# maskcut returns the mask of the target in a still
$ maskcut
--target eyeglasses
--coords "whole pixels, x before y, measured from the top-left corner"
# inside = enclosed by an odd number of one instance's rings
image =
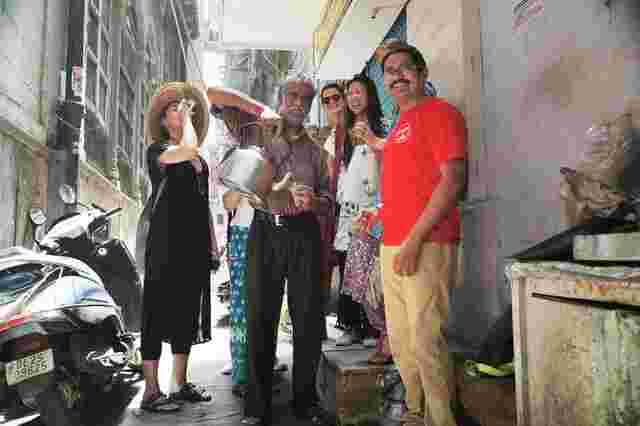
[[[384,74],[387,74],[391,76],[398,76],[407,72],[415,72],[419,70],[417,65],[411,62],[405,62],[400,64],[396,67],[385,66],[384,70]]]
[[[329,105],[331,102],[332,101],[336,103],[342,99],[341,95],[337,94],[332,95],[328,96],[322,98],[322,103],[325,105]]]
[[[309,96],[293,91],[288,91],[285,96],[286,97],[286,101],[288,105],[292,105],[299,102],[307,108],[310,107],[313,100],[313,96]]]

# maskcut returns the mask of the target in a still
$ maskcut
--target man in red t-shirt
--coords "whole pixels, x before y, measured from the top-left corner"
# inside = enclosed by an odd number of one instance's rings
[[[456,205],[465,185],[467,133],[464,118],[456,108],[442,99],[426,96],[424,87],[429,72],[423,57],[413,46],[403,45],[387,53],[383,60],[384,83],[400,110],[400,118],[382,146],[371,137],[371,143],[382,151],[382,203],[380,214],[383,226],[381,257],[385,303],[391,349],[406,388],[407,416],[402,420],[409,425],[455,426],[456,422],[452,410],[455,386],[445,333],[449,311],[449,289],[454,284],[457,261],[457,248],[460,237],[460,218]]]

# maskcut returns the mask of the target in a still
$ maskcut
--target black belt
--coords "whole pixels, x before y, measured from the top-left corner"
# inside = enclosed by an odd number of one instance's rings
[[[267,223],[275,227],[288,227],[296,225],[300,225],[305,223],[310,213],[309,212],[305,212],[295,215],[282,215],[269,213],[261,210],[255,210],[255,219],[262,222]]]

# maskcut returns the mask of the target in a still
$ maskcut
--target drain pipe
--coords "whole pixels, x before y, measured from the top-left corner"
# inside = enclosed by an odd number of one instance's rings
[[[88,0],[74,0],[69,2],[67,55],[66,70],[66,92],[60,106],[60,118],[58,126],[58,146],[66,151],[66,164],[64,178],[64,183],[68,185],[78,194],[80,162],[84,157],[84,120],[86,112],[86,107],[84,98],[86,82],[86,61],[85,42],[87,34],[87,17]],[[77,211],[77,204],[70,206],[72,210]]]

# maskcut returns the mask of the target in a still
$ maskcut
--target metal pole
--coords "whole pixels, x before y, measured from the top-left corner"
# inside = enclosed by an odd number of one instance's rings
[[[185,66],[186,67],[188,63],[188,60],[184,44],[184,42],[181,29],[177,16],[174,0],[170,0],[171,7],[174,20],[176,26],[176,30],[178,34],[180,44],[183,55]]]
[[[76,201],[80,197],[79,190],[79,168],[84,156],[84,119],[86,111],[85,101],[86,71],[86,47],[88,3],[86,0],[78,0],[69,5],[69,22],[71,26],[69,31],[67,53],[67,79],[65,98],[61,111],[62,119],[59,126],[58,136],[67,153],[67,159],[64,183],[69,184],[76,194]],[[72,207],[73,211],[77,209],[77,205]]]
[[[182,52],[185,64],[185,67],[188,63],[187,50],[185,47],[185,44],[182,35],[181,27],[179,22],[174,0],[170,0],[171,7],[174,20],[178,34]],[[204,80],[202,70],[200,66],[199,59],[196,54],[195,50],[193,48],[190,42],[194,56],[194,61],[199,75],[199,79],[204,83]],[[186,21],[183,14],[181,9],[181,20],[184,27],[186,30]]]

